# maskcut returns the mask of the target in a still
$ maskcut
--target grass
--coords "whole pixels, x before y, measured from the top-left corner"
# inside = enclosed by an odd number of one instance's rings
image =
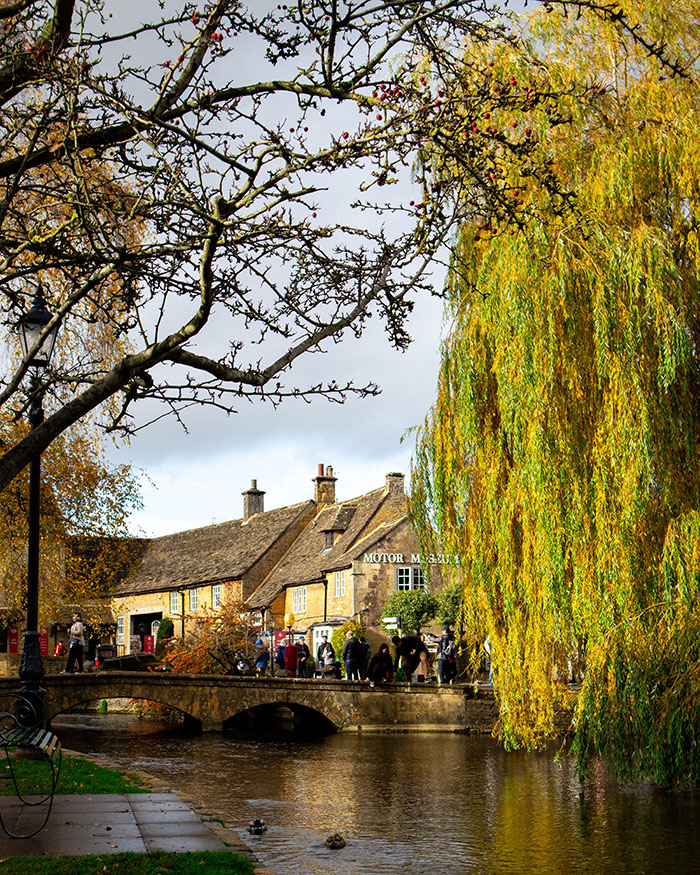
[[[89,794],[148,793],[138,776],[111,770],[86,760],[68,756],[63,756],[61,771],[56,791],[58,795]],[[18,784],[23,795],[44,794],[50,789],[51,778],[49,765],[46,760],[21,757],[13,760],[13,768],[17,776]],[[0,777],[0,795],[13,795],[15,791],[6,758],[1,754]]]
[[[186,875],[252,875],[255,865],[248,859],[230,852],[199,852],[184,854],[155,852],[150,854],[129,853],[80,856],[54,856],[11,858],[0,859],[0,872],[20,872],[24,875],[119,875]]]
[[[198,852],[186,854],[155,852],[150,854],[128,853],[76,856],[31,856],[0,858],[0,873],[14,873],[21,871],[22,875],[97,875],[225,875],[252,875],[255,864],[245,857],[229,852]],[[110,770],[87,760],[64,755],[56,794],[149,793],[137,775]],[[22,794],[46,793],[50,783],[50,768],[45,760],[20,757],[12,761]],[[14,787],[4,755],[0,763],[0,795],[14,794]],[[219,817],[210,818],[224,824]]]

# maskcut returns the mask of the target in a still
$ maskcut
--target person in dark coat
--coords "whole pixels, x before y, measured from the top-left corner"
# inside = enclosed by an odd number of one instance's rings
[[[420,663],[421,659],[421,653],[425,653],[427,658],[427,649],[424,643],[418,635],[407,635],[402,637],[396,636],[391,637],[395,648],[394,670],[396,671],[400,665],[403,671],[407,681],[411,682],[413,674]]]
[[[285,654],[284,656],[285,647],[283,643],[281,643],[276,647],[275,660],[275,664],[280,670],[284,669],[285,665]]]
[[[450,630],[449,625],[445,625],[442,630],[442,635],[438,643],[437,654],[437,663],[438,679],[441,684],[447,684],[451,682],[456,672],[456,667],[454,654],[455,640],[454,634]]]
[[[317,666],[320,671],[328,674],[332,673],[335,674],[336,664],[336,655],[332,644],[328,641],[328,637],[324,635],[321,643],[317,649]]]
[[[388,644],[382,643],[379,648],[378,652],[373,655],[369,663],[368,672],[368,678],[370,687],[374,687],[378,683],[390,682],[393,680],[394,670],[393,663]]]
[[[308,646],[305,641],[305,638],[302,636],[297,644],[297,672],[296,674],[297,678],[305,678],[307,675],[307,661],[310,655],[310,651]]]
[[[361,680],[361,671],[364,655],[364,647],[351,632],[346,633],[346,641],[342,653],[342,658],[345,664],[346,676],[347,680]]]

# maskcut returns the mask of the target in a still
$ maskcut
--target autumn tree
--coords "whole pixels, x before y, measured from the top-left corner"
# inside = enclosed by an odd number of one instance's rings
[[[193,627],[185,637],[171,639],[165,643],[163,659],[174,671],[185,673],[228,674],[238,673],[238,662],[243,658],[253,663],[255,637],[259,634],[260,626],[250,620],[250,609],[243,601],[223,605],[218,611],[209,611],[196,618]]]
[[[4,0],[0,5],[0,309],[6,330],[28,309],[37,280],[42,280],[49,307],[64,325],[55,363],[33,387],[26,380],[32,352],[0,380],[0,404],[21,418],[35,393],[46,392],[49,415],[39,428],[2,443],[0,489],[71,424],[94,412],[105,429],[127,434],[170,412],[178,418],[190,404],[206,404],[231,412],[248,399],[277,403],[288,396],[322,395],[340,401],[348,392],[373,393],[377,387],[325,379],[297,384],[291,369],[300,358],[363,331],[370,318],[382,320],[390,343],[405,348],[413,293],[431,287],[427,270],[445,253],[458,222],[479,215],[488,225],[524,214],[493,173],[483,172],[497,151],[539,180],[557,203],[567,200],[526,130],[507,135],[482,123],[484,105],[556,103],[548,81],[533,76],[525,95],[508,86],[498,94],[480,55],[464,77],[464,47],[508,39],[506,23],[482,0],[401,0],[385,4],[306,0],[278,6],[224,0],[203,4],[174,0],[137,6],[91,0]],[[439,175],[432,146],[451,125],[451,157],[461,172]],[[399,184],[414,172],[416,194],[409,202]]]
[[[82,424],[61,435],[44,454],[41,500],[41,568],[39,613],[42,624],[69,618],[72,608],[80,607],[85,622],[94,625],[104,620],[106,607],[113,587],[134,560],[134,551],[140,545],[130,537],[129,520],[131,513],[140,506],[139,476],[126,465],[113,466],[106,460],[106,448],[99,433]],[[7,622],[19,622],[24,615],[26,592],[29,477],[26,469],[3,490],[0,507],[0,592]],[[5,424],[4,434],[27,429],[23,423]]]
[[[529,20],[520,46],[496,54],[495,76],[537,65],[559,91],[587,76],[599,89],[570,103],[565,123],[553,127],[537,108],[515,116],[550,150],[552,171],[575,196],[566,211],[542,217],[540,187],[511,175],[505,182],[525,205],[536,204],[527,229],[487,236],[472,224],[464,224],[450,274],[449,333],[444,343],[437,398],[418,440],[411,509],[425,541],[437,550],[459,556],[467,633],[483,640],[490,634],[495,689],[500,702],[499,733],[508,746],[535,746],[553,734],[556,707],[571,704],[566,684],[571,677],[580,682],[573,727],[575,749],[582,774],[591,756],[605,756],[621,778],[652,778],[663,785],[700,782],[698,697],[700,693],[700,375],[698,364],[700,333],[699,260],[700,180],[698,59],[700,6],[690,0],[665,5],[638,0],[625,4],[628,27],[584,8],[580,17],[538,14]],[[679,76],[650,55],[634,34],[641,33],[678,61]]]

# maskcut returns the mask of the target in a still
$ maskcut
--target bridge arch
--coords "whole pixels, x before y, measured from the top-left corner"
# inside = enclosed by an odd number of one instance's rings
[[[286,701],[270,701],[240,710],[226,719],[223,724],[223,729],[230,731],[251,731],[263,735],[272,732],[289,731],[306,735],[327,735],[337,731],[339,727],[324,713],[310,706]]]

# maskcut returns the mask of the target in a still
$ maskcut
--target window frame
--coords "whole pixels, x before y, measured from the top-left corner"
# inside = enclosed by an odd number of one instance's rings
[[[396,566],[396,591],[402,591],[427,590],[427,583],[421,566],[404,566]]]
[[[212,610],[219,610],[221,607],[221,584],[213,584],[211,588],[211,604]]]
[[[189,611],[195,611],[199,609],[199,591],[197,587],[189,589]]]
[[[306,614],[307,598],[307,586],[299,586],[292,589],[292,611],[296,614]]]

